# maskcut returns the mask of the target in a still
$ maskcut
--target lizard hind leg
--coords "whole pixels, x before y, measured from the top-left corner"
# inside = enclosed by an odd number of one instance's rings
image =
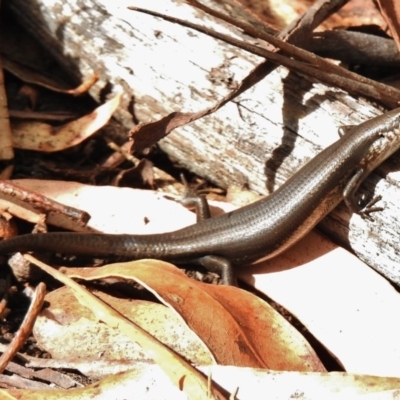
[[[199,258],[199,264],[211,272],[217,273],[221,276],[221,280],[222,284],[226,285],[237,286],[237,281],[232,264],[229,260],[223,257],[212,255],[207,256]]]

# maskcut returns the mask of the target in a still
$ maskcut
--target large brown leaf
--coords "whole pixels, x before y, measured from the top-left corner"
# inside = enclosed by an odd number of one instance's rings
[[[278,313],[267,303],[250,293],[234,287],[209,285],[191,280],[180,270],[170,264],[154,260],[144,260],[133,262],[113,264],[95,269],[64,269],[68,276],[88,280],[115,277],[135,280],[151,291],[163,302],[176,310],[190,327],[200,336],[220,364],[268,368],[276,370],[309,371],[324,371],[324,368],[316,355],[304,338]]]

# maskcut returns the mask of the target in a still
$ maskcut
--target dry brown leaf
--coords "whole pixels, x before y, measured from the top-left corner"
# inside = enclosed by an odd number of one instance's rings
[[[34,121],[28,122],[16,122],[12,124],[13,134],[13,142],[15,147],[27,150],[50,152],[60,151],[75,146],[95,133],[106,124],[120,104],[121,94],[117,94],[115,97],[99,107],[91,113],[76,120],[56,128],[48,124]]]
[[[82,279],[97,279],[115,277],[135,280],[153,292],[161,301],[174,308],[206,344],[220,364],[269,368],[275,370],[324,371],[324,368],[316,355],[302,336],[284,318],[265,302],[250,293],[234,287],[208,285],[190,279],[180,270],[170,264],[154,260],[143,260],[134,262],[113,264],[95,269],[65,269],[65,273],[69,276]]]
[[[138,345],[117,330],[99,322],[88,308],[80,304],[67,286],[47,294],[45,301],[50,303],[37,319],[34,329],[34,334],[39,346],[51,354],[53,359],[68,361],[74,363],[84,361],[88,363],[96,361],[108,362],[112,365],[120,365],[119,371],[130,369],[133,363],[154,364]],[[215,363],[209,351],[199,339],[171,309],[161,304],[142,300],[121,299],[99,292],[93,294],[135,323],[173,350],[195,365],[209,365]],[[89,375],[98,378],[105,375],[101,370]]]
[[[175,385],[185,391],[191,399],[196,400],[197,399],[202,400],[209,397],[212,399],[226,399],[226,394],[218,388],[212,386],[210,389],[206,377],[197,371],[194,367],[181,357],[160,342],[136,324],[126,318],[116,310],[105,303],[74,281],[59,271],[41,262],[30,255],[25,255],[26,259],[56,279],[70,288],[81,304],[91,309],[99,320],[116,329],[127,336],[133,341],[138,343],[143,349],[163,370]]]

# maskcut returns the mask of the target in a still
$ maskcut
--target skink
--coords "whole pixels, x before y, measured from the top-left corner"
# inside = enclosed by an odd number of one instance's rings
[[[271,258],[284,251],[304,236],[325,216],[344,199],[351,211],[366,217],[377,208],[372,207],[361,210],[354,195],[360,184],[369,173],[400,147],[400,108],[396,109],[351,128],[336,142],[325,149],[305,165],[272,194],[252,204],[217,217],[200,220],[197,224],[169,233],[146,235],[129,235],[62,233],[26,234],[0,242],[0,254],[29,251],[56,252],[68,254],[105,256],[114,255],[127,259],[154,258],[184,264],[193,262],[220,273],[222,282],[226,284],[235,284],[235,279],[232,267],[249,264],[263,257]]]

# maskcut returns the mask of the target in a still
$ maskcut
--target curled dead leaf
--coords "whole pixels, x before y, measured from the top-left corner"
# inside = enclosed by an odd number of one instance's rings
[[[325,371],[324,367],[310,346],[300,333],[267,303],[246,291],[233,287],[208,285],[190,279],[179,269],[170,264],[155,260],[143,260],[133,262],[112,264],[96,269],[84,269],[70,268],[63,270],[68,276],[88,280],[115,277],[135,280],[152,292],[163,302],[177,311],[189,326],[193,330],[200,336],[220,364],[268,368],[277,370],[314,371]]]
[[[24,122],[17,122],[12,124],[13,134],[13,142],[15,147],[27,150],[50,152],[61,151],[79,144],[84,140],[88,138],[106,124],[120,104],[122,94],[117,94],[116,96],[87,115],[56,128],[48,124],[36,121]]]

